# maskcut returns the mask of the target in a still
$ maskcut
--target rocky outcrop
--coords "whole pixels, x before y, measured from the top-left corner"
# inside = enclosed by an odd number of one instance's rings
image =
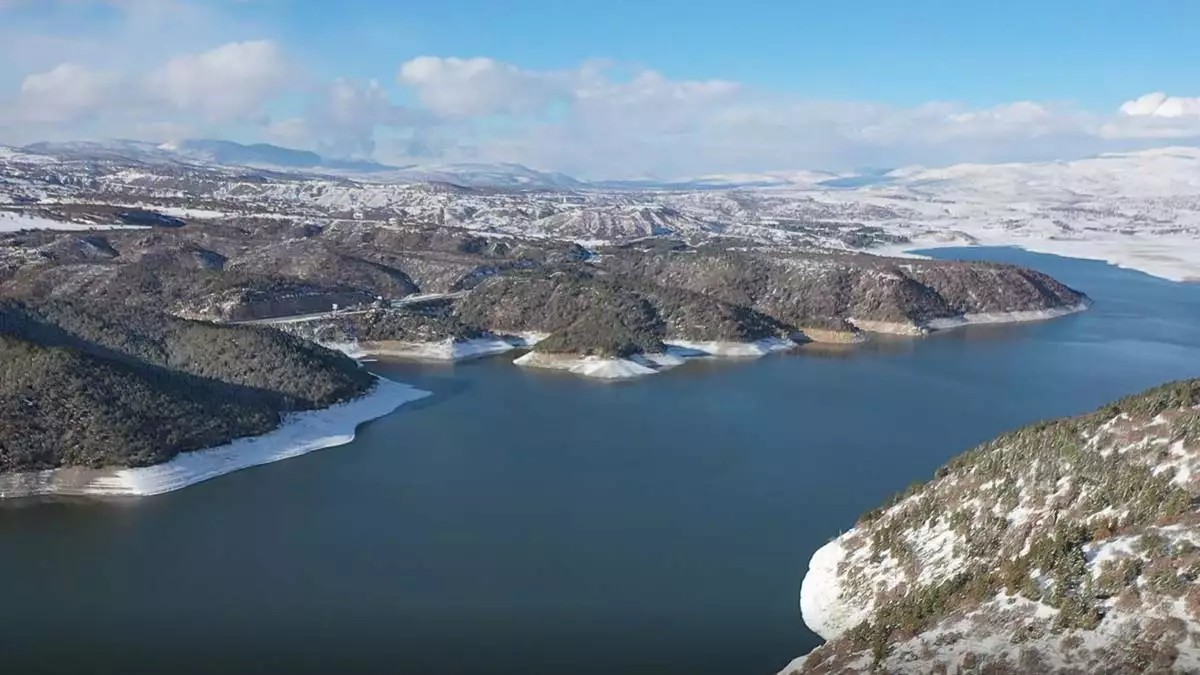
[[[803,619],[828,642],[783,670],[787,674],[880,672],[913,673],[987,672],[992,673],[1200,672],[1200,427],[1200,379],[1168,384],[1117,402],[1089,415],[1037,424],[1002,436],[951,461],[932,478],[862,517],[858,524],[814,554],[802,591]]]

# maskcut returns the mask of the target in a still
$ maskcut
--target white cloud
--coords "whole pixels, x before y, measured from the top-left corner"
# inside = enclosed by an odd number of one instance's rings
[[[415,88],[421,102],[435,113],[456,116],[475,116],[501,113],[516,114],[535,112],[556,98],[567,93],[571,85],[572,74],[523,70],[513,65],[495,61],[489,58],[448,58],[421,56],[402,64],[398,76],[399,83]]]
[[[270,40],[228,40],[161,53],[156,61],[137,60],[112,63],[83,56],[60,59],[34,68],[22,62],[20,77],[0,93],[0,141],[88,133],[157,138],[217,134],[235,125],[242,138],[254,136],[339,157],[369,157],[394,162],[421,160],[512,161],[589,176],[675,176],[797,168],[842,168],[1062,158],[1169,143],[1200,141],[1200,99],[1153,93],[1127,102],[1118,110],[1091,112],[1067,102],[1019,101],[983,108],[943,101],[903,107],[869,102],[817,101],[722,80],[680,80],[652,70],[622,71],[603,61],[590,61],[572,69],[532,70],[487,58],[417,57],[399,65],[395,84],[420,107],[400,106],[381,82],[344,79],[315,82],[291,61],[281,46]],[[194,5],[183,0],[118,1],[140,3],[146,17]],[[270,120],[267,111],[287,111],[283,119]]]
[[[344,78],[339,78],[315,93],[305,115],[284,119],[270,125],[268,133],[276,141],[315,149],[328,156],[368,158],[374,154],[378,129],[423,127],[434,123],[437,119],[428,112],[410,109],[392,102],[387,91],[378,81],[358,82]]]
[[[122,83],[121,75],[109,71],[97,70],[75,63],[62,63],[48,72],[31,74],[24,78],[20,86],[16,108],[16,115],[19,120],[34,123],[65,123],[93,113],[100,107],[112,103]]]
[[[441,158],[524,162],[542,167],[595,175],[682,175],[712,172],[814,167],[831,168],[923,162],[984,161],[1053,157],[1055,153],[1086,153],[1104,150],[1103,116],[1087,113],[1068,104],[1022,101],[980,109],[947,102],[901,107],[859,102],[814,101],[758,90],[723,80],[675,80],[648,69],[618,78],[604,62],[585,63],[573,71],[531,71],[489,59],[422,57],[402,64],[398,81],[411,87],[423,105],[452,119],[437,136]],[[499,113],[517,119],[497,132],[493,117]],[[460,142],[445,144],[447,127],[453,127]],[[479,134],[474,119],[489,131]]]
[[[178,110],[197,113],[210,122],[238,121],[262,116],[265,104],[286,89],[292,77],[292,68],[276,43],[266,40],[226,44],[202,53],[173,58],[148,76],[144,83],[149,97],[163,100]]]
[[[1098,134],[1101,138],[1112,140],[1138,140],[1148,142],[1158,141],[1192,142],[1200,140],[1200,97],[1178,97],[1159,92],[1154,92],[1126,102],[1120,108],[1120,114],[1105,122],[1100,128]]]
[[[1144,95],[1137,99],[1125,102],[1119,110],[1126,115],[1133,116],[1145,116],[1167,118],[1172,118],[1200,116],[1200,97],[1181,97],[1169,96],[1161,91]]]

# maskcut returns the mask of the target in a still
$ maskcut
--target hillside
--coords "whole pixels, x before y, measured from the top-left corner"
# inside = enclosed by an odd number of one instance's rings
[[[738,240],[738,245],[892,253],[943,246],[1021,246],[1035,251],[1104,260],[1175,280],[1195,278],[1200,259],[1200,151],[1182,147],[1108,155],[1065,162],[954,166],[943,168],[910,167],[865,175],[827,175],[805,172],[703,179],[665,184],[650,182],[584,183],[515,166],[465,165],[331,176],[306,155],[285,170],[213,164],[213,153],[188,154],[120,144],[109,147],[73,143],[0,150],[0,230],[11,215],[30,222],[120,224],[115,216],[90,216],[79,207],[140,205],[189,222],[247,218],[328,221],[352,220],[381,225],[460,227],[482,233],[620,245],[649,237],[672,237],[696,245],[717,240]]]
[[[802,607],[806,624],[829,641],[810,655],[796,660],[784,673],[897,672],[1077,673],[1196,672],[1200,669],[1200,415],[1200,379],[1168,384],[1108,405],[1094,414],[1036,424],[1000,437],[949,462],[932,479],[862,517],[858,524],[816,553],[802,587]]]
[[[919,334],[981,316],[999,320],[1047,317],[1080,309],[1086,297],[1039,272],[1006,265],[896,259],[818,251],[749,248],[726,241],[695,246],[666,237],[588,250],[568,242],[522,237],[486,237],[455,227],[382,226],[355,222],[301,225],[284,221],[237,218],[170,229],[124,230],[87,234],[44,231],[0,235],[0,296],[41,299],[84,298],[102,305],[170,312],[178,316],[223,321],[258,320],[373,306],[379,310],[320,320],[314,326],[287,325],[289,331],[325,342],[431,341],[476,337],[488,332],[552,334],[540,349],[566,353],[608,355],[662,350],[663,340],[750,342],[770,338],[851,340],[856,331]],[[456,296],[448,305],[394,308],[395,302],[431,294]]]
[[[113,307],[99,309],[65,301],[26,303],[0,302],[0,473],[74,466],[142,466],[163,462],[180,453],[218,445],[237,437],[262,434],[276,427],[287,412],[321,408],[362,395],[372,386],[373,378],[346,357],[280,332],[262,328],[221,326]]]

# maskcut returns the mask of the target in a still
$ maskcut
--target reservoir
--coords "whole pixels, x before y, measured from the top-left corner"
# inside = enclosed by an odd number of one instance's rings
[[[955,249],[932,252],[938,257],[996,260],[1033,266],[1090,295],[1096,305],[1085,313],[1037,324],[970,327],[922,339],[882,339],[847,349],[813,345],[757,361],[699,361],[633,382],[609,384],[513,367],[511,355],[451,366],[380,362],[368,365],[378,373],[434,393],[362,428],[350,445],[232,474],[163,496],[120,502],[19,502],[0,505],[0,650],[9,672],[255,672],[567,673],[772,674],[819,643],[799,618],[798,591],[811,553],[892,493],[928,476],[949,458],[1004,431],[1045,418],[1079,413],[1168,380],[1200,376],[1200,285],[1177,284],[1096,262],[1037,255],[1013,249]]]

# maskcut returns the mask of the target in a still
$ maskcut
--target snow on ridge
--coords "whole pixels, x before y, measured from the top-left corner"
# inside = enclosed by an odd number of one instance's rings
[[[368,421],[388,415],[405,404],[429,396],[429,392],[379,377],[375,386],[369,393],[357,399],[319,410],[290,414],[278,428],[260,436],[242,437],[218,447],[179,454],[168,462],[148,467],[93,471],[70,468],[0,477],[0,499],[48,495],[67,496],[129,497],[152,496],[184,488],[231,472],[295,457],[321,449],[343,445],[354,440],[358,426]]]

